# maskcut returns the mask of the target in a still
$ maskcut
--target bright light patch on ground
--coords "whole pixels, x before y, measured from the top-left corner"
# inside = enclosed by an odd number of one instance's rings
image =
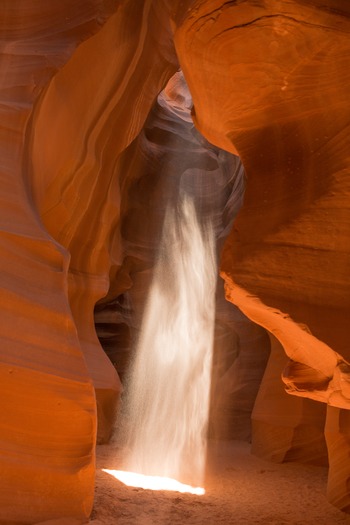
[[[131,472],[115,470],[101,469],[105,472],[113,476],[124,484],[128,486],[151,490],[159,490],[174,491],[182,493],[188,493],[196,495],[205,495],[205,489],[200,487],[194,487],[181,483],[176,480],[170,478],[157,476],[148,476],[141,474]]]

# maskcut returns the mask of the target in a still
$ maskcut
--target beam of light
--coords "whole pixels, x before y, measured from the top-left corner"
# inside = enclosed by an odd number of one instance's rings
[[[125,448],[123,470],[150,476],[155,480],[161,478],[164,489],[164,479],[180,480],[202,492],[205,468],[215,313],[215,296],[217,273],[215,243],[212,224],[200,224],[192,199],[186,196],[181,199],[177,208],[170,208],[166,214],[158,259],[141,328],[141,332],[126,389],[126,397],[123,401],[123,415],[120,424],[121,440]]]
[[[102,469],[103,471],[117,479],[127,486],[136,487],[144,489],[155,490],[174,491],[182,493],[187,493],[197,495],[204,495],[205,491],[204,488],[198,487],[193,487],[189,485],[183,484],[176,480],[170,478],[158,476],[150,476],[126,471]]]

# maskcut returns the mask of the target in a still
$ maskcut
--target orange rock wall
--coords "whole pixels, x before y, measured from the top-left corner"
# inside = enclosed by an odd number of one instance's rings
[[[78,44],[80,38],[87,38],[99,28],[96,16],[108,16],[108,10],[91,2],[88,9],[81,10],[76,1],[71,9],[57,2],[47,14],[47,2],[37,2],[33,5],[20,1],[2,1],[0,8],[2,47],[0,76],[1,126],[0,140],[1,160],[0,174],[1,186],[0,245],[1,304],[2,308],[0,329],[1,345],[0,373],[2,389],[0,415],[1,455],[0,498],[0,523],[30,523],[59,515],[74,515],[81,518],[90,514],[93,500],[94,448],[96,428],[96,412],[93,388],[81,350],[67,295],[67,276],[70,254],[52,238],[43,227],[32,201],[29,178],[26,145],[33,104],[50,77],[61,67]],[[68,35],[66,17],[70,17],[80,28],[79,32]]]
[[[103,441],[110,437],[112,417],[120,386],[117,374],[100,346],[94,328],[93,313],[96,302],[108,293],[110,268],[120,268],[123,256],[119,233],[120,195],[120,174],[117,161],[120,154],[139,132],[154,100],[170,74],[175,71],[177,64],[169,34],[168,22],[150,1],[135,9],[135,2],[124,2],[98,33],[83,44],[53,79],[35,109],[33,130],[31,137],[32,182],[34,190],[34,198],[44,225],[52,236],[70,252],[68,290],[70,303],[90,375],[96,389],[99,414],[99,439]],[[154,38],[154,31],[157,24],[162,28]],[[133,34],[133,39],[125,40],[128,34]]]
[[[288,392],[339,407],[329,409],[326,432],[330,466],[329,499],[345,510],[349,510],[348,419],[346,415],[350,400],[347,329],[350,296],[349,279],[349,165],[348,138],[350,117],[349,94],[350,10],[347,1],[254,1],[190,0],[178,2],[167,0],[103,0],[45,1],[4,0],[0,7],[0,23],[3,38],[0,75],[1,227],[1,349],[0,374],[3,391],[0,414],[1,458],[0,497],[0,523],[17,525],[70,516],[82,521],[90,514],[93,501],[94,451],[98,410],[100,440],[108,438],[120,387],[118,375],[101,350],[93,326],[94,304],[111,290],[119,289],[115,280],[123,258],[118,219],[124,190],[120,186],[122,164],[118,158],[140,131],[157,95],[178,66],[172,39],[194,101],[194,120],[200,131],[214,144],[241,156],[248,178],[245,202],[223,251],[222,268],[228,298],[253,321],[267,329],[279,341],[290,360],[283,374]]]
[[[222,273],[227,282],[228,295],[247,315],[272,332],[282,343],[290,358],[316,370],[303,379],[304,386],[309,380],[311,396],[336,404],[348,406],[349,393],[346,385],[342,388],[337,380],[331,381],[338,360],[332,349],[348,358],[346,321],[350,303],[350,287],[347,275],[350,260],[349,169],[347,141],[350,117],[349,90],[349,9],[345,1],[328,9],[320,2],[260,2],[246,1],[225,3],[217,0],[213,2],[196,2],[186,19],[174,35],[179,59],[194,99],[194,119],[199,128],[208,139],[222,147],[239,153],[247,173],[247,187],[244,206],[227,241],[222,260]],[[281,311],[287,313],[297,322],[306,323],[313,335],[332,347],[310,352],[310,334],[287,319],[280,334]],[[322,387],[319,392],[314,378],[323,358],[328,365],[321,370],[331,384],[327,391]],[[299,385],[286,376],[290,390],[298,394]],[[296,333],[288,340],[288,326]],[[260,299],[260,303],[251,299],[252,294]],[[236,286],[248,291],[240,293]],[[336,323],[333,329],[330,319]]]
[[[340,409],[335,407],[328,406],[325,430],[325,434],[330,462],[327,489],[327,498],[331,503],[345,512],[350,513],[349,488],[349,455],[350,431],[349,410]]]
[[[288,395],[281,380],[281,371],[284,367],[286,358],[284,350],[280,342],[270,334],[271,344],[271,353],[252,413],[252,453],[269,461],[277,462],[296,461],[300,463],[320,465],[328,465],[328,456],[324,431],[327,407],[324,403],[318,403],[307,398]]]
[[[302,398],[306,397],[348,410],[350,401],[349,378],[348,322],[350,302],[348,271],[350,264],[350,191],[348,139],[350,119],[349,86],[350,9],[347,2],[295,1],[284,2],[243,0],[236,2],[215,1],[209,2],[194,1],[185,15],[175,12],[179,24],[174,37],[179,59],[194,100],[194,121],[201,131],[211,142],[240,155],[247,174],[247,186],[244,204],[224,248],[220,270],[226,283],[227,298],[239,307],[248,317],[268,330],[281,344],[289,359],[270,378],[266,374],[261,388],[268,392],[268,380],[275,382],[282,371],[287,391]],[[350,474],[350,463],[341,465],[331,437],[327,439],[330,465],[329,498],[346,511],[349,507],[349,495],[346,487]],[[267,408],[259,395],[253,416],[260,414],[260,423],[255,421],[255,451],[263,450],[272,455],[281,450],[280,436],[275,432],[271,421],[262,422],[261,416]],[[348,433],[333,418],[333,435]],[[289,438],[291,451],[299,441],[293,430]],[[316,415],[309,414],[302,424]],[[349,446],[343,437],[342,448]],[[277,405],[282,410],[282,399]]]
[[[119,192],[114,165],[118,155],[138,133],[157,94],[177,67],[167,21],[163,12],[147,0],[139,10],[139,2],[82,1],[66,2],[29,2],[7,0],[0,5],[0,20],[4,39],[0,77],[1,119],[0,147],[1,151],[1,298],[2,310],[0,333],[2,343],[0,372],[3,391],[0,414],[1,456],[0,497],[0,523],[22,524],[69,516],[82,520],[90,514],[93,502],[96,429],[96,389],[99,415],[99,437],[104,440],[109,435],[120,385],[117,374],[98,344],[93,325],[93,308],[96,301],[108,291],[110,266],[119,264],[118,233]]]

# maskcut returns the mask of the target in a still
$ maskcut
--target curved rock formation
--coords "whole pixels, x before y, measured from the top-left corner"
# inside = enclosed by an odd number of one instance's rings
[[[335,407],[327,406],[327,414],[325,432],[329,458],[329,469],[327,489],[327,496],[329,501],[339,508],[350,514],[349,487],[349,439],[350,431],[349,410],[340,409]]]
[[[56,4],[49,12],[47,2],[5,2],[0,5],[2,48],[0,80],[1,120],[0,148],[1,152],[1,225],[0,232],[1,254],[1,361],[0,370],[2,390],[0,417],[1,452],[0,501],[0,523],[30,523],[52,517],[72,515],[82,517],[89,515],[93,501],[94,447],[96,427],[96,412],[93,388],[80,347],[66,292],[69,253],[52,238],[42,226],[29,192],[28,167],[25,148],[33,103],[45,85],[57,69],[62,66],[82,38],[87,38],[99,29],[100,25],[96,20],[98,12],[103,19],[109,14],[109,10],[91,2],[89,9],[80,9],[77,2],[70,7]],[[81,29],[73,34],[67,26],[67,17]]]
[[[282,316],[277,310],[288,312],[294,321],[306,323],[315,336],[346,357],[346,318],[350,300],[350,290],[347,275],[349,260],[348,232],[349,210],[346,199],[349,191],[348,163],[346,146],[349,124],[349,20],[341,10],[324,8],[316,2],[290,2],[284,7],[273,2],[264,2],[261,6],[251,1],[231,3],[215,2],[199,2],[175,34],[178,54],[195,103],[195,121],[202,133],[213,142],[240,155],[247,173],[247,188],[244,205],[223,253],[222,269],[229,291],[236,284],[250,293],[233,292],[229,297],[252,318],[274,333],[277,338],[283,337],[274,322],[279,323]],[[315,350],[310,353],[310,334],[294,324],[298,339],[281,342],[292,359],[310,367],[309,377],[303,378],[305,396],[309,384],[314,396],[324,401],[332,395],[331,403],[348,406],[349,396],[345,384],[338,396],[338,385],[317,389],[320,379],[314,378],[312,370],[320,367],[325,379],[331,380],[337,364],[337,355],[325,346],[316,352],[319,341],[315,340]],[[300,390],[297,380],[294,388],[291,372],[289,383],[295,394]],[[287,335],[290,321],[286,320],[283,330]],[[252,294],[260,298],[261,304],[249,298]],[[337,325],[330,329],[328,315]],[[253,313],[254,309],[262,315],[258,320]]]
[[[100,347],[93,325],[93,310],[98,300],[118,298],[136,279],[130,272],[137,258],[125,256],[120,219],[133,205],[135,180],[124,169],[137,172],[136,142],[132,143],[141,130],[157,96],[180,63],[194,100],[193,117],[198,128],[210,142],[241,157],[248,179],[244,204],[222,252],[222,270],[228,298],[252,320],[274,335],[290,359],[282,374],[288,393],[329,404],[326,433],[330,466],[329,499],[349,511],[348,412],[350,399],[347,328],[350,298],[349,277],[349,163],[347,145],[350,117],[349,91],[350,9],[346,0],[277,2],[273,0],[225,2],[221,0],[133,0],[45,1],[4,0],[0,7],[2,37],[0,82],[1,118],[1,302],[2,306],[0,375],[3,388],[0,416],[1,454],[0,523],[14,525],[70,516],[82,521],[90,514],[93,499],[94,447],[96,439],[96,390],[100,440],[108,438],[120,387],[118,375]],[[270,433],[274,421],[255,418],[257,450]],[[294,430],[282,446],[293,451],[304,442]],[[292,425],[303,429],[316,414],[301,411]],[[267,374],[253,414],[262,415]],[[137,225],[131,221],[124,227],[132,233]],[[279,372],[273,368],[273,383]]]
[[[116,372],[100,348],[93,326],[93,309],[95,302],[108,291],[108,276],[111,266],[119,264],[120,253],[108,251],[114,236],[118,237],[119,197],[114,165],[118,153],[129,144],[139,131],[157,94],[177,65],[169,33],[169,23],[151,1],[146,1],[140,11],[138,2],[125,2],[119,5],[100,0],[49,3],[40,0],[32,4],[19,0],[2,2],[0,18],[4,37],[0,89],[2,119],[1,150],[2,211],[1,216],[1,300],[3,307],[1,330],[1,381],[4,389],[0,425],[1,442],[0,523],[31,523],[51,518],[72,516],[81,520],[90,514],[93,500],[94,460],[96,436],[96,405],[92,379],[96,388],[99,413],[99,432],[102,440],[109,435],[120,384]],[[159,25],[158,40],[154,36],[154,28]],[[148,77],[144,77],[144,65],[148,70]]]
[[[244,205],[225,246],[222,261],[222,274],[226,282],[227,297],[250,318],[270,331],[281,343],[290,360],[282,375],[288,392],[348,409],[350,400],[347,337],[347,321],[350,303],[348,271],[350,261],[349,230],[349,163],[347,145],[350,118],[349,89],[349,8],[346,2],[331,2],[328,7],[321,2],[289,2],[284,4],[268,1],[257,3],[252,1],[216,2],[195,2],[184,19],[178,11],[179,25],[175,38],[178,56],[194,100],[194,119],[201,132],[215,144],[240,155],[247,174],[247,187]],[[344,482],[349,476],[349,465],[343,470]]]
[[[135,2],[126,2],[98,33],[80,46],[69,62],[54,77],[35,109],[33,132],[31,138],[32,166],[32,180],[35,201],[44,225],[48,231],[70,254],[68,289],[70,304],[89,371],[95,385],[99,415],[99,440],[109,439],[117,395],[120,389],[118,376],[100,346],[94,329],[93,314],[95,303],[108,292],[111,267],[120,267],[122,260],[122,248],[119,238],[120,188],[120,173],[117,166],[117,158],[139,132],[156,95],[176,64],[166,20],[161,24],[162,32],[158,34],[159,42],[153,38],[153,27],[162,13],[156,11],[151,2],[145,2],[142,9],[135,9]],[[125,46],[124,39],[127,32],[133,32],[133,39]],[[148,67],[148,77],[143,79],[144,67]],[[60,137],[59,147],[55,137]]]
[[[284,350],[280,342],[270,333],[271,345],[271,353],[252,413],[252,453],[270,461],[278,462],[289,461],[297,461],[301,463],[321,465],[328,465],[328,458],[324,431],[327,407],[324,403],[318,403],[304,397],[297,397],[289,395],[284,391],[284,386],[281,380],[281,371],[284,367],[286,358]]]

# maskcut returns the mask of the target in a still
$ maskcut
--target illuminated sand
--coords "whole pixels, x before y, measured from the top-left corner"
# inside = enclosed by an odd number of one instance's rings
[[[205,490],[200,487],[193,487],[189,485],[183,484],[176,480],[169,478],[158,476],[151,476],[130,472],[118,470],[113,470],[103,469],[103,471],[113,476],[126,485],[132,487],[137,487],[150,490],[160,490],[173,491],[183,493],[188,493],[197,495],[201,495],[205,494]]]
[[[127,452],[122,470],[163,479],[163,488],[170,491],[169,478],[197,488],[190,490],[202,490],[205,465],[215,311],[215,292],[217,275],[214,237],[210,225],[200,225],[192,200],[186,196],[173,208],[168,209],[165,219],[159,255],[141,328],[141,333],[126,390],[123,416],[119,419],[120,435]]]
[[[251,455],[249,442],[225,442],[208,443],[208,460],[205,482],[206,493],[201,496],[163,490],[157,491],[140,489],[126,485],[101,469],[111,469],[120,470],[123,460],[123,450],[110,445],[98,446],[95,503],[91,525],[316,525],[350,525],[350,517],[329,504],[326,499],[327,468],[310,466],[293,463],[275,464],[260,459]]]

